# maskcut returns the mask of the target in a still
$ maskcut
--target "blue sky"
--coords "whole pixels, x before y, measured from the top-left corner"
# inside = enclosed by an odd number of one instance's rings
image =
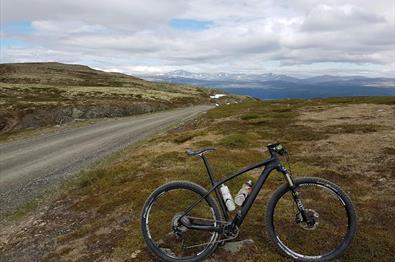
[[[32,26],[30,21],[18,21],[14,22],[7,22],[2,24],[1,28],[1,32],[10,35],[7,39],[7,37],[2,37],[0,43],[0,48],[4,49],[15,48],[26,48],[30,46],[30,44],[23,40],[17,38],[19,38],[25,35],[31,34],[33,30]]]
[[[14,39],[10,39],[4,38],[5,39],[1,39],[0,44],[0,48],[4,49],[15,48],[25,48],[29,46],[29,43],[26,42],[21,40]]]
[[[190,19],[172,19],[169,21],[169,25],[173,28],[177,30],[192,31],[203,31],[208,29],[214,25],[214,21],[202,21]]]
[[[53,61],[72,63],[82,63],[96,68],[134,74],[157,73],[181,69],[196,72],[265,73],[269,72],[303,76],[325,74],[341,75],[394,76],[394,22],[392,8],[388,8],[388,0],[364,1],[354,0],[284,0],[280,2],[273,0],[238,0],[226,2],[219,0],[160,0],[131,1],[115,0],[110,1],[97,0],[93,6],[89,0],[81,0],[77,2],[44,0],[35,1],[21,0],[2,0],[0,62]]]
[[[13,21],[11,22],[6,22],[2,23],[1,30],[4,32],[14,34],[27,34],[32,32],[33,30],[32,24],[31,21]]]

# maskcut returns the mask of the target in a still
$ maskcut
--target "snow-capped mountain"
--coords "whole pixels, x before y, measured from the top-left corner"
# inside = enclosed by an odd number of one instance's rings
[[[371,78],[360,76],[336,76],[326,75],[303,78],[298,78],[286,75],[269,73],[261,74],[221,73],[195,73],[182,70],[179,70],[166,73],[151,75],[140,75],[141,78],[152,81],[195,85],[222,89],[231,93],[254,96],[265,99],[290,98],[309,98],[339,96],[395,96],[395,79],[391,78]]]
[[[220,81],[272,81],[276,80],[281,81],[295,81],[299,79],[292,77],[286,75],[282,75],[270,73],[260,74],[253,74],[231,73],[226,73],[222,72],[216,73],[195,73],[183,70],[177,70],[166,73],[146,75],[142,75],[143,78],[160,79],[172,79],[183,78],[199,80]]]

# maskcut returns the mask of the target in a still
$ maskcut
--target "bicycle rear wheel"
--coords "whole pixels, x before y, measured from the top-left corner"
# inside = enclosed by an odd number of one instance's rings
[[[211,254],[217,246],[217,241],[219,237],[218,233],[206,231],[189,229],[180,224],[179,220],[185,210],[207,193],[204,188],[196,184],[185,181],[176,181],[164,185],[155,190],[146,201],[141,214],[141,226],[143,238],[151,252],[163,260],[168,261],[200,261]],[[192,217],[197,220],[208,225],[217,226],[222,217],[218,207],[216,203],[210,195],[202,201],[188,213],[188,217]]]
[[[302,218],[300,214],[293,198],[292,193],[287,184],[285,184],[275,191],[268,204],[266,216],[266,225],[269,237],[277,248],[285,255],[299,261],[323,261],[333,259],[343,254],[350,245],[355,234],[356,230],[356,215],[350,199],[337,185],[323,179],[317,178],[300,178],[294,180],[295,188],[304,206],[306,217],[310,218],[310,223],[301,222]]]

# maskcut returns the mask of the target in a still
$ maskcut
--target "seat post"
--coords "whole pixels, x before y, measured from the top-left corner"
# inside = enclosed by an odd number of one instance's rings
[[[223,216],[226,222],[227,220],[228,222],[229,217],[225,203],[221,195],[221,193],[219,187],[218,187],[214,189],[216,196],[221,208]],[[216,182],[213,176],[212,171],[207,159],[203,153],[199,154],[199,155],[202,159],[206,168],[210,181],[213,187],[215,186]]]
[[[206,168],[210,181],[212,185],[213,186],[214,186],[216,181],[214,179],[211,168],[209,164],[207,159],[203,153],[201,154],[200,155],[200,156],[202,159]]]

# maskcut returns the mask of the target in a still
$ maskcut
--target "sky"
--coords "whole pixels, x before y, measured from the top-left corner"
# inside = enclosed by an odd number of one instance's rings
[[[296,76],[306,76],[326,74],[337,75],[356,75],[393,77],[395,73],[394,67],[395,53],[395,0],[258,0],[94,0],[0,0],[1,29],[0,63],[53,61],[87,65],[98,69],[135,74],[153,74],[182,69],[193,72],[264,73],[286,74]]]

